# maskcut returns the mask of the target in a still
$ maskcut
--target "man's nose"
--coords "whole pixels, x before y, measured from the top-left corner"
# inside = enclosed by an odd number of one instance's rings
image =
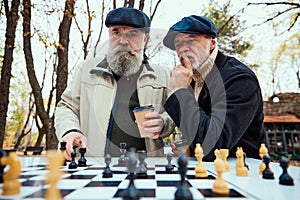
[[[177,53],[179,56],[186,53],[189,49],[188,45],[184,44],[183,44],[177,49]]]
[[[122,34],[120,38],[120,42],[119,40],[120,44],[128,44],[128,36],[127,38],[126,34]]]

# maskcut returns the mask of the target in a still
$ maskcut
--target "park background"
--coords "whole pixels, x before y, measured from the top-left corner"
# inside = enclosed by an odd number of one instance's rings
[[[157,63],[170,69],[178,63],[175,53],[162,45],[162,40],[169,27],[184,17],[192,14],[208,16],[215,22],[218,30],[218,42],[221,50],[227,54],[237,57],[250,67],[256,74],[260,83],[264,100],[277,93],[300,93],[300,60],[299,56],[300,50],[299,28],[300,2],[293,0],[284,1],[272,0],[218,0],[207,1],[201,0],[69,0],[0,0],[1,4],[0,13],[0,67],[1,73],[0,98],[0,146],[4,149],[22,149],[28,146],[44,146],[48,149],[56,148],[58,143],[53,125],[53,113],[56,105],[67,84],[71,81],[78,64],[86,59],[96,58],[104,55],[107,47],[107,29],[104,24],[105,15],[113,8],[130,5],[145,12],[150,17],[152,22],[151,37],[146,51],[151,63]]]

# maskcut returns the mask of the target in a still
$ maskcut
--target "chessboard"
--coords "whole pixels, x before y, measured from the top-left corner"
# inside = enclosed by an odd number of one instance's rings
[[[212,162],[202,162],[207,168],[208,178],[195,178],[194,168],[198,162],[193,158],[189,158],[186,176],[186,181],[194,199],[217,199],[221,200],[226,199],[288,199],[292,200],[298,197],[300,189],[300,182],[299,178],[300,172],[300,168],[294,167],[289,167],[289,171],[294,180],[295,186],[283,186],[278,184],[278,177],[281,172],[278,163],[272,163],[271,167],[274,171],[275,175],[275,180],[264,180],[258,173],[258,167],[261,161],[253,159],[247,158],[246,161],[250,168],[248,177],[237,177],[235,174],[235,158],[229,158],[228,161],[231,167],[230,171],[222,174],[228,185],[230,192],[228,195],[217,195],[212,192],[213,183],[216,177],[216,173]],[[114,175],[110,178],[103,178],[102,173],[106,166],[103,158],[91,158],[87,157],[87,166],[74,169],[68,169],[68,163],[60,169],[63,173],[62,178],[57,182],[57,187],[60,191],[63,199],[68,200],[117,199],[122,199],[121,195],[123,191],[127,189],[129,182],[128,172],[126,167],[117,166],[117,158],[113,158],[110,167]],[[181,179],[178,173],[177,161],[174,157],[171,163],[174,167],[173,171],[167,172],[165,167],[168,163],[167,158],[146,158],[147,168],[147,175],[141,177],[137,176],[134,180],[136,188],[140,191],[141,199],[174,199],[174,195]],[[44,199],[48,186],[45,181],[45,177],[48,172],[47,160],[43,157],[33,157],[21,157],[22,165],[21,173],[19,179],[21,183],[20,194],[12,196],[0,196],[1,200],[20,199]],[[0,184],[0,195],[2,190],[2,184]]]

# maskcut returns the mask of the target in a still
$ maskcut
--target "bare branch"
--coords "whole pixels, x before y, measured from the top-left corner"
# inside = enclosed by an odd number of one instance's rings
[[[86,0],[86,4],[88,16],[88,30],[87,37],[84,43],[84,60],[87,56],[88,52],[87,48],[89,41],[89,40],[91,36],[91,23],[92,19],[89,6],[89,2],[90,1]]]
[[[104,11],[105,7],[104,4],[104,0],[102,2],[102,8],[101,21],[101,25],[99,35],[96,43],[94,49],[94,56],[93,54],[94,58],[96,56],[97,48],[97,47],[100,42],[101,36],[103,31],[104,17]],[[115,1],[114,2],[115,4]]]
[[[296,16],[295,20],[293,22],[288,29],[289,32],[292,28],[293,28],[297,21],[300,15],[300,14],[299,12]]]
[[[139,5],[139,10],[143,11],[145,2],[145,0],[140,0]]]
[[[113,9],[117,8],[116,7],[116,0],[113,0]]]
[[[259,2],[257,3],[249,3],[246,5],[287,5],[300,7],[300,3],[286,2]]]
[[[161,2],[161,0],[159,0],[156,4],[153,12],[150,16],[150,20],[152,21],[154,17],[157,10],[158,6]]]
[[[128,6],[133,7],[134,7],[135,0],[128,0]]]
[[[21,131],[21,133],[18,137],[15,143],[15,147],[13,148],[17,149],[20,145],[21,141],[24,137],[25,136],[31,132],[31,127],[27,132],[26,129],[29,123],[30,118],[31,120],[31,115],[34,107],[34,103],[32,102],[32,98],[33,94],[31,93],[30,92],[29,99],[29,109],[26,119],[25,123]]]
[[[86,59],[87,55],[88,55],[88,51],[87,47],[89,43],[89,40],[91,36],[91,21],[92,19],[89,6],[89,2],[90,1],[86,0],[87,14],[88,20],[87,18],[88,22],[88,26],[87,35],[86,39],[84,39],[84,33],[82,29],[81,29],[79,24],[75,16],[74,15],[74,20],[77,28],[79,31],[81,36],[81,40],[83,44],[84,59]]]
[[[228,23],[238,15],[239,13],[244,11],[247,6],[246,6],[242,8],[233,15],[225,22],[223,26],[219,28],[218,32],[222,32],[222,31],[226,26],[227,28]]]

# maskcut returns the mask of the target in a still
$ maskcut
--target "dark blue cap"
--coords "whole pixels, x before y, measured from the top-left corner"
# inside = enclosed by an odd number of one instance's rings
[[[144,12],[134,8],[130,7],[122,7],[110,11],[107,15],[106,17],[105,24],[107,27],[121,25],[128,26],[136,28],[143,28],[145,32],[149,32],[149,29],[151,22],[149,18]]]
[[[204,16],[200,16],[193,15],[186,17],[185,17],[180,21],[173,25],[169,30],[166,36],[164,37],[163,44],[167,47],[173,50],[175,50],[174,41],[175,37],[178,33],[199,34],[205,34],[214,38],[217,36],[217,30],[215,25],[213,21],[208,18]]]

